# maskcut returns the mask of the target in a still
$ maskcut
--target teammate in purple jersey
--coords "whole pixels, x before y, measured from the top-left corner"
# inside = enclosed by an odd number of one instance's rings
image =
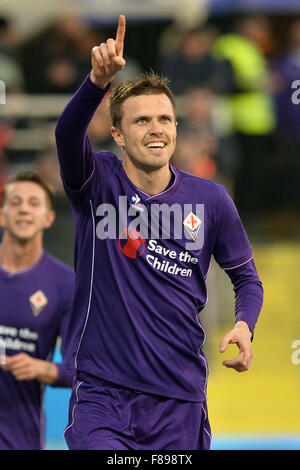
[[[66,325],[66,318],[70,310],[74,286],[74,275],[73,270],[52,256],[43,249],[43,232],[52,225],[55,218],[52,192],[41,178],[29,171],[12,176],[4,188],[0,218],[0,223],[4,230],[0,252],[0,346],[1,350],[0,365],[0,450],[39,450],[44,448],[44,428],[43,395],[46,384],[56,387],[71,387],[74,376],[73,371],[66,371],[61,363],[55,363],[51,361],[58,337],[63,337]]]
[[[211,433],[207,410],[207,395],[208,364],[202,348],[206,336],[200,321],[200,314],[207,302],[206,280],[212,255],[231,278],[236,296],[235,325],[220,342],[220,351],[224,352],[230,342],[238,345],[239,355],[223,364],[240,372],[247,371],[252,360],[251,339],[262,304],[263,290],[253,260],[252,249],[234,204],[223,186],[178,170],[169,164],[176,142],[176,111],[175,100],[166,80],[151,73],[120,84],[109,95],[113,139],[123,150],[123,162],[110,152],[93,152],[86,134],[89,123],[116,74],[126,66],[123,51],[126,17],[120,15],[116,40],[111,39],[92,49],[92,71],[64,109],[56,128],[56,142],[64,187],[72,205],[75,230],[75,260],[76,286],[66,341],[66,366],[77,369],[69,409],[69,423],[64,432],[69,449],[210,449]]]

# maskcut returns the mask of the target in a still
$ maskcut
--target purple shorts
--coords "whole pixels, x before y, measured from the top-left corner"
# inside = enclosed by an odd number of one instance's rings
[[[69,421],[64,433],[69,450],[209,450],[211,442],[211,433],[206,404],[205,402],[190,402],[139,392],[116,385],[81,372],[73,386],[69,410]]]

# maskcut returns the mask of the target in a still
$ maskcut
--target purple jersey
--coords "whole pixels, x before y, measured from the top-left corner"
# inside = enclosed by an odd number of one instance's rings
[[[59,336],[63,338],[66,325],[66,318],[70,310],[72,300],[74,284],[74,274],[71,269],[44,251],[38,262],[28,269],[14,273],[9,273],[0,267],[0,295],[1,299],[0,320],[0,339],[5,348],[6,355],[13,355],[23,352],[35,358],[51,361],[57,340]],[[16,380],[10,371],[4,371],[0,369],[0,449],[31,450],[42,449],[44,444],[43,394],[45,385],[38,380],[20,381]],[[73,379],[73,372],[65,371],[62,364],[58,364],[59,370],[59,377],[53,386],[71,387]]]
[[[205,334],[199,316],[207,301],[206,278],[212,255],[222,268],[231,270],[252,260],[252,249],[234,204],[223,186],[191,175],[172,167],[173,181],[161,194],[149,196],[134,186],[125,173],[122,162],[114,155],[106,151],[94,153],[85,134],[88,124],[104,93],[87,78],[63,112],[56,129],[57,147],[65,189],[72,204],[75,230],[75,260],[76,282],[75,296],[67,336],[67,366],[128,388],[181,400],[205,401],[208,371],[207,360],[202,350]],[[251,311],[240,311],[238,320],[246,320],[253,332],[260,309],[260,305]],[[169,214],[170,227],[164,223]],[[181,228],[181,236],[174,232]],[[183,215],[178,224],[177,215]],[[153,218],[155,212],[160,214]]]

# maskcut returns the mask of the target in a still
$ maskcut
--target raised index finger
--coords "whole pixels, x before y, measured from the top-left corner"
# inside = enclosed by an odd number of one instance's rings
[[[126,20],[124,15],[120,15],[119,17],[118,30],[117,28],[116,39],[116,52],[118,56],[123,57],[124,40],[126,27]]]

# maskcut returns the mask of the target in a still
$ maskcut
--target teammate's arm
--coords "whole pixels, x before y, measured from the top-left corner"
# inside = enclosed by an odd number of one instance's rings
[[[25,353],[21,353],[11,356],[6,356],[3,364],[1,364],[1,368],[6,371],[10,371],[14,376],[18,380],[31,380],[36,379],[47,384],[52,385],[57,380],[59,373],[57,365],[51,362],[39,359],[34,358],[29,355]]]

